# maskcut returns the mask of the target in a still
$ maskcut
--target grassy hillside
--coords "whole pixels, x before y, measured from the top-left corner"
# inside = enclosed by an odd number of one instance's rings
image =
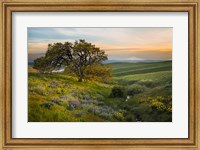
[[[119,82],[118,83],[122,84],[122,85],[126,84],[130,85],[129,84],[135,83],[139,81],[143,81],[148,80],[154,82],[154,84],[160,85],[164,84],[167,84],[172,82],[172,71],[160,71],[158,72],[154,72],[141,74],[127,75],[126,76],[114,77],[115,80]]]
[[[111,109],[106,106],[103,101],[103,97],[107,97],[110,94],[111,86],[109,85],[99,83],[90,81],[91,82],[77,82],[77,79],[73,77],[69,77],[64,75],[58,74],[47,74],[29,73],[29,121],[101,121],[109,119],[103,114],[96,115],[90,112],[90,109],[103,109],[105,105],[106,107],[105,111]],[[79,100],[83,104],[81,108],[75,108],[72,110],[68,107],[71,100]]]
[[[112,63],[113,71],[113,76],[124,76],[134,74],[139,74],[155,72],[164,71],[171,71],[172,69],[172,65],[171,61],[167,61],[165,62],[160,62],[144,63]]]
[[[111,64],[113,68],[113,77],[114,83],[110,84],[105,84],[97,82],[91,81],[77,82],[77,78],[68,76],[63,74],[41,74],[31,67],[29,67],[28,90],[28,118],[29,122],[38,122],[36,121],[45,122],[93,122],[112,121],[110,122],[123,121],[149,121],[171,121],[172,115],[172,62],[155,62],[153,63],[115,63]],[[77,106],[75,107],[72,106],[73,101]]]

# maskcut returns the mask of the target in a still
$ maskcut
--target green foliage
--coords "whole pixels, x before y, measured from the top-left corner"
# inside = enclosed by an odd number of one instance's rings
[[[149,102],[151,107],[153,108],[151,109],[157,110],[162,112],[163,111],[170,112],[171,114],[172,110],[172,97],[170,96],[166,97],[158,96],[155,98],[149,98],[148,101]]]
[[[150,88],[157,86],[156,85],[152,80],[142,80],[138,81],[138,84],[143,85],[147,87],[151,87]]]
[[[122,113],[120,112],[115,112],[114,115],[115,118],[120,121],[124,121],[124,117]]]
[[[112,89],[111,95],[109,96],[116,98],[124,97],[125,95],[125,91],[124,87],[120,86],[114,86]]]
[[[95,76],[103,76],[105,70],[102,71],[101,65],[97,67],[95,66],[88,66],[89,69],[85,71],[85,77],[84,75],[85,82],[77,82],[74,72],[70,70],[72,75],[67,71],[67,75],[61,74],[40,74],[29,66],[28,91],[28,120],[31,122],[86,122],[125,122],[129,121],[134,122],[138,121],[145,122],[168,122],[172,121],[172,72],[162,70],[153,72],[148,69],[155,68],[159,65],[161,66],[165,64],[169,65],[170,62],[163,62],[161,63],[148,63],[136,63],[118,63],[116,68],[116,64],[112,64],[112,70],[127,74],[123,76],[114,77],[115,84],[111,82],[107,83],[102,80],[107,77],[99,78]],[[81,104],[80,106],[68,109],[70,102],[75,99],[79,100]],[[137,70],[141,69],[141,73],[132,74],[131,72],[126,72],[133,67]],[[135,95],[128,95],[132,90]],[[108,67],[107,65],[103,65],[104,69]],[[98,74],[95,69],[100,70]],[[94,79],[90,78],[94,77]]]
[[[68,121],[101,121],[115,121],[117,120],[114,116],[115,111],[110,107],[103,102],[104,98],[109,96],[112,86],[110,85],[104,84],[97,82],[92,81],[84,82],[77,82],[75,78],[67,76],[60,74],[49,74],[29,73],[29,84],[28,88],[29,96],[29,122],[46,121],[53,121],[57,122]],[[75,99],[80,100],[81,106],[74,108],[68,109],[70,102]]]
[[[45,60],[51,68],[59,68],[66,65],[70,64],[72,56],[72,50],[73,46],[72,43],[68,42],[63,43],[59,43],[49,44],[48,45],[47,51],[45,55]]]
[[[152,100],[151,103],[151,107],[154,109],[158,109],[156,110],[162,111],[166,110],[166,107],[163,103],[156,100]]]
[[[130,75],[118,77],[114,77],[114,79],[118,81],[119,84],[127,85],[127,84],[129,85],[145,79],[145,80],[149,80],[153,81],[156,86],[158,86],[163,85],[167,83],[171,83],[172,81],[172,71],[159,71],[161,72],[156,72],[141,74]]]
[[[50,69],[49,68],[47,61],[46,62],[45,57],[39,57],[41,58],[36,58],[38,59],[34,60],[34,67],[32,68],[39,70],[40,73],[41,71],[41,73],[46,71]]]
[[[126,114],[125,119],[127,122],[136,122],[137,121],[135,116],[134,113],[129,113],[131,114]]]
[[[34,68],[40,70],[40,72],[49,71],[53,70],[54,69],[58,69],[67,66],[69,70],[73,73],[78,77],[78,81],[81,82],[85,76],[85,72],[87,67],[95,64],[101,64],[103,60],[107,60],[107,56],[104,51],[92,44],[87,42],[84,40],[78,40],[80,41],[75,41],[73,44],[69,42],[61,43],[48,44],[48,49],[45,55],[45,57],[41,57],[35,60],[34,63]]]
[[[113,82],[112,78],[111,69],[112,69],[110,65],[100,64],[93,64],[95,65],[88,66],[85,71],[85,79],[87,80],[91,80],[98,81],[104,83],[108,83],[108,84]]]
[[[133,96],[136,94],[138,94],[144,92],[146,88],[143,86],[138,84],[134,84],[130,86],[128,86],[127,90],[127,94]]]

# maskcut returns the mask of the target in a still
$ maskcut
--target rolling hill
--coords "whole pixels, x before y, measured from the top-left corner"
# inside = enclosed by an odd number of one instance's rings
[[[109,84],[101,83],[94,81],[77,82],[77,78],[61,74],[41,74],[36,70],[29,66],[28,91],[28,121],[31,122],[134,122],[138,121],[147,122],[168,122],[172,120],[172,61],[167,61],[165,62],[140,62],[136,63],[128,62],[121,62],[111,63],[114,82]],[[113,97],[113,89],[119,89],[124,95],[120,97]]]

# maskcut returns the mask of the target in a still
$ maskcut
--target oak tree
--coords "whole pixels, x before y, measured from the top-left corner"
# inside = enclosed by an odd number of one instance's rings
[[[97,47],[93,44],[85,41],[86,40],[78,40],[80,41],[76,41],[73,43],[67,42],[63,43],[59,43],[49,44],[48,47],[47,51],[44,57],[37,58],[34,62],[34,68],[39,70],[42,72],[49,70],[50,71],[54,69],[58,69],[65,66],[77,76],[79,83],[80,81],[81,83],[85,76],[86,70],[89,66],[91,66],[95,64],[102,64],[102,62],[108,59],[107,56],[104,51]]]

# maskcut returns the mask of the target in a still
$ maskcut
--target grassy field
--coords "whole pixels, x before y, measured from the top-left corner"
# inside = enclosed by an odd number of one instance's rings
[[[171,61],[167,61],[169,62],[160,62],[144,63],[114,63],[112,64],[113,68],[113,76],[123,76],[130,75],[135,74],[133,75],[138,74],[151,73],[163,71],[170,71],[172,70],[172,66]]]
[[[171,60],[166,62],[140,63],[112,63],[113,77],[114,82],[109,84],[105,84],[93,81],[77,82],[77,79],[63,74],[40,74],[29,65],[28,92],[28,118],[29,122],[108,122],[134,122],[138,121],[145,122],[168,122],[172,120],[172,64]]]

